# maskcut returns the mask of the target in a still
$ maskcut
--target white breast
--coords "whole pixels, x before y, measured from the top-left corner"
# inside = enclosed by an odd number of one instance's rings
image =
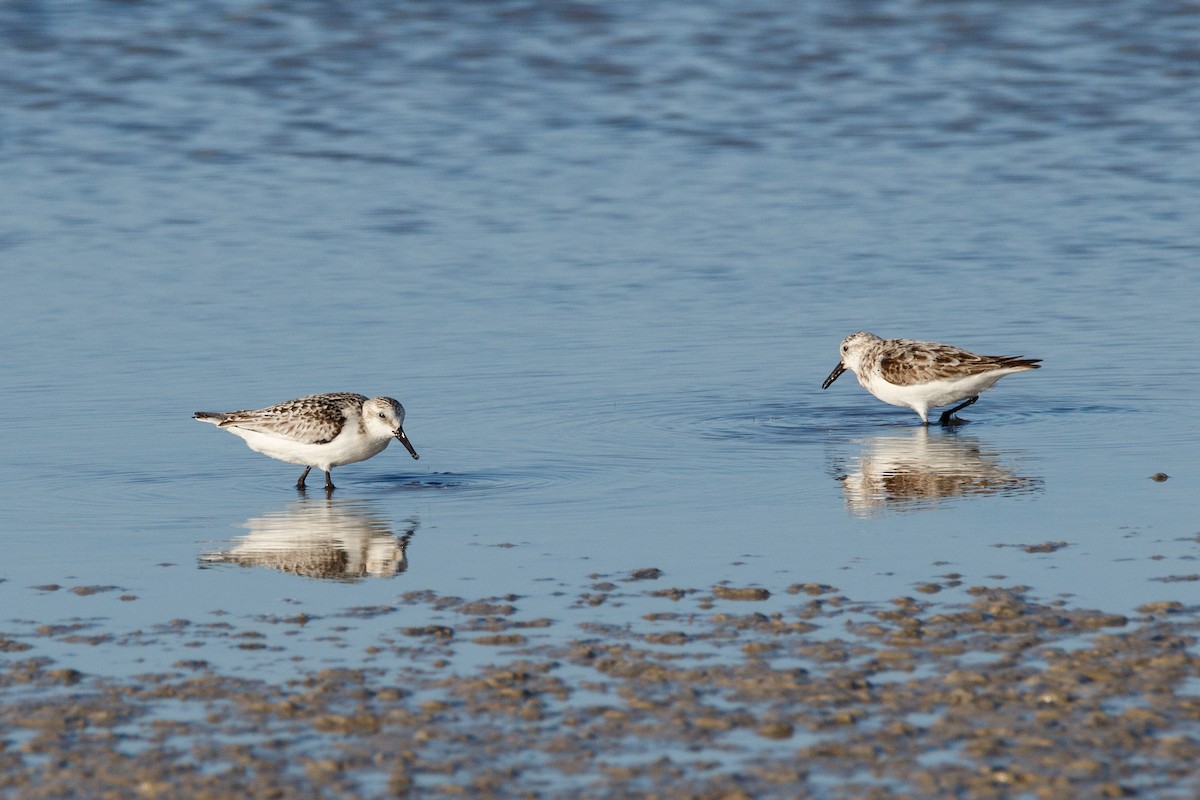
[[[252,450],[285,462],[318,468],[327,471],[335,467],[366,460],[383,451],[391,441],[391,437],[373,438],[359,432],[355,427],[347,425],[340,435],[328,443],[318,444],[305,444],[232,426],[225,429],[242,438]]]

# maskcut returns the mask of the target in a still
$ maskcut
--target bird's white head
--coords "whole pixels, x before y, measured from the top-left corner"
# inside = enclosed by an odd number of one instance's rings
[[[394,437],[404,445],[414,459],[419,459],[418,455],[403,429],[405,413],[403,406],[395,399],[387,397],[375,397],[365,402],[362,411],[364,423],[370,433],[382,437]]]
[[[824,382],[822,388],[827,389],[842,373],[848,369],[858,374],[862,359],[868,348],[881,341],[880,337],[866,331],[859,331],[849,335],[842,340],[840,347],[840,361]]]
[[[842,340],[840,347],[841,361],[845,368],[858,373],[862,358],[869,348],[882,340],[874,334],[866,331],[859,331],[849,335]]]

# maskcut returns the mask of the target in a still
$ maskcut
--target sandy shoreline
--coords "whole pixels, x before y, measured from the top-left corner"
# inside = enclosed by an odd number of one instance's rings
[[[368,650],[372,666],[297,671],[294,679],[271,681],[222,674],[203,659],[203,645],[171,670],[116,679],[88,675],[39,655],[39,639],[91,635],[98,646],[135,647],[60,626],[42,626],[35,635],[1,635],[0,793],[23,797],[310,797],[314,796],[627,797],[828,797],[1189,796],[1200,790],[1194,767],[1200,757],[1200,698],[1193,694],[1200,661],[1194,653],[1198,611],[1172,602],[1143,606],[1131,617],[1036,601],[1021,587],[957,587],[954,575],[923,585],[924,596],[864,605],[816,583],[781,587],[787,610],[756,611],[773,592],[766,588],[722,586],[699,590],[667,586],[657,570],[637,570],[614,580],[598,579],[572,598],[576,606],[617,603],[624,593],[660,599],[662,611],[632,615],[623,626],[522,618],[519,596],[470,601],[414,591],[397,603],[454,610],[461,625],[397,626]],[[227,624],[209,631],[209,646],[269,647],[271,642]],[[462,648],[494,649],[491,664],[460,666]],[[965,601],[932,599],[946,587]],[[175,628],[197,637],[196,626],[176,619]],[[307,623],[300,615],[279,623],[285,628]]]

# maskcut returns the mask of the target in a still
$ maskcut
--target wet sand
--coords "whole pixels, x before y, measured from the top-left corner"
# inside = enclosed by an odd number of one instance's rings
[[[1,634],[0,793],[23,797],[560,797],[829,798],[1194,796],[1200,789],[1200,698],[1194,694],[1200,663],[1194,651],[1199,609],[1172,602],[1145,605],[1128,617],[1032,598],[1023,587],[962,586],[957,574],[938,576],[888,603],[861,603],[826,585],[675,587],[655,568],[598,577],[563,602],[582,610],[639,598],[624,625],[524,617],[519,596],[473,600],[413,591],[393,605],[352,610],[352,615],[376,617],[421,607],[452,612],[459,623],[394,627],[362,655],[365,666],[304,670],[279,683],[219,673],[202,657],[206,648],[267,649],[313,617],[276,618],[267,633],[233,624],[171,620],[153,632],[116,638],[85,624],[42,625],[28,632]],[[38,655],[46,640],[136,649],[175,636],[198,653],[170,670],[116,679],[90,675]]]

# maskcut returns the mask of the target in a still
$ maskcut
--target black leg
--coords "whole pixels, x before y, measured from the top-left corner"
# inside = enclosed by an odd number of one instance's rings
[[[332,490],[336,488],[332,482],[331,475],[331,471],[325,471],[326,482],[325,483],[325,489],[327,492]]]
[[[942,413],[939,419],[939,423],[943,426],[948,426],[965,422],[965,420],[953,420],[953,415],[959,411],[973,404],[979,399],[978,394],[957,406]]]
[[[296,484],[296,488],[301,490],[305,489],[306,483],[305,485],[306,478],[311,470],[312,466],[308,466],[298,480]]]

